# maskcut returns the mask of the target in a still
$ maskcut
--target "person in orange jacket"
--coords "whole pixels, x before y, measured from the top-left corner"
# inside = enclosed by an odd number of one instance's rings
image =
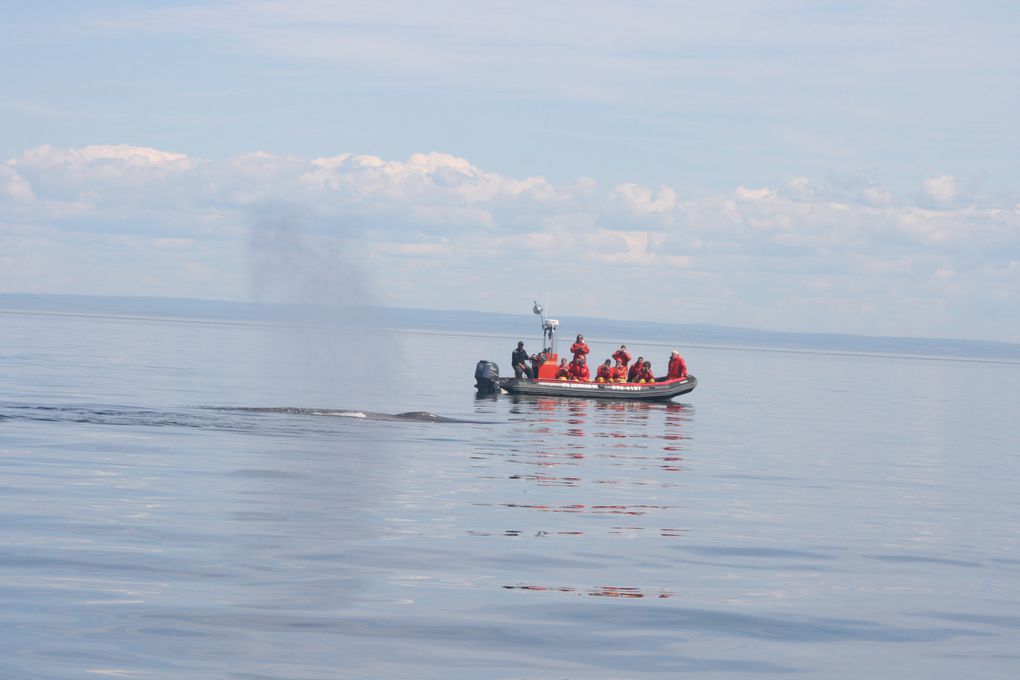
[[[571,380],[582,381],[586,382],[590,380],[590,373],[584,354],[579,354],[575,360],[570,364],[569,371]]]
[[[644,363],[644,358],[639,356],[637,360],[630,368],[627,375],[627,382],[637,382],[640,373]]]
[[[648,383],[655,382],[654,374],[652,371],[650,361],[644,361],[637,377],[638,381]]]
[[[612,368],[610,359],[606,359],[603,364],[599,366],[596,376],[596,382],[614,382],[614,369]]]
[[[667,379],[671,379],[684,378],[688,375],[685,361],[677,351],[673,351],[670,358],[668,366]]]
[[[612,358],[622,364],[626,369],[632,357],[627,350],[626,345],[622,345],[617,351],[613,353]]]
[[[557,368],[557,376],[556,376],[558,380],[568,380],[570,377],[570,372],[568,363],[566,358],[562,358]]]
[[[615,382],[623,382],[627,380],[627,376],[628,372],[627,368],[621,361],[617,360],[616,364],[613,369],[613,378]]]
[[[580,356],[584,356],[589,354],[590,350],[589,346],[584,340],[583,334],[578,334],[575,343],[569,348],[575,361]]]

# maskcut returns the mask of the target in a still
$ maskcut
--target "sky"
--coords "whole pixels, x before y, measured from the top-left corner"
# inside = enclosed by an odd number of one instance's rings
[[[1020,341],[1020,15],[1016,2],[600,2],[532,2],[106,1],[43,1],[5,7],[0,46],[0,292],[159,296],[251,301],[345,303],[526,313],[537,298],[553,315],[718,324],[788,331]]]

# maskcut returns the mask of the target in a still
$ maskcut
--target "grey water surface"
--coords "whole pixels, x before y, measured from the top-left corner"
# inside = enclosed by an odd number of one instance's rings
[[[475,397],[472,376],[476,359],[507,360],[517,338],[403,331],[370,332],[227,321],[0,312],[0,678],[438,679],[756,677],[839,678],[1007,678],[1020,676],[1019,363],[703,347],[679,347],[700,384],[695,392],[664,404]],[[672,346],[641,343],[637,326],[629,346],[663,366]],[[591,338],[595,358],[607,357],[619,338]]]

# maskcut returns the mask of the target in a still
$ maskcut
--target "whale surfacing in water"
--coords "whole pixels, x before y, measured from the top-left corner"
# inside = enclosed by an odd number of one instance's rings
[[[424,411],[414,411],[396,414],[394,418],[402,420],[410,420],[428,422],[465,422]]]
[[[357,418],[380,421],[401,421],[447,423],[458,423],[471,422],[442,416],[426,411],[416,411],[392,414],[350,409],[328,409],[289,407],[222,407],[215,410],[251,413],[277,414],[307,416],[323,416]]]

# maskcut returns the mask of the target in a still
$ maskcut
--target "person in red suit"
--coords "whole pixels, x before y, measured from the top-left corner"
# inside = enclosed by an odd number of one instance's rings
[[[639,378],[639,374],[643,366],[644,362],[644,358],[639,356],[637,360],[630,368],[627,375],[627,382],[636,382]]]
[[[684,378],[688,375],[685,361],[677,351],[673,351],[670,358],[668,367],[667,378],[670,379]]]
[[[580,356],[586,356],[591,351],[588,345],[584,340],[583,334],[578,334],[575,343],[569,348],[575,361]]]
[[[596,382],[614,382],[614,369],[612,368],[610,359],[606,359],[603,364],[599,366],[596,376]]]
[[[626,345],[621,345],[620,349],[613,353],[612,358],[617,361],[621,363],[625,369],[628,365],[632,357],[630,353],[627,350]]]
[[[590,380],[590,374],[584,354],[580,354],[573,362],[571,362],[569,371],[571,380],[582,381],[586,382]]]
[[[558,380],[568,380],[570,377],[570,368],[566,358],[562,358],[557,368],[557,376],[556,376]]]
[[[615,382],[623,382],[627,380],[628,371],[627,368],[621,361],[617,360],[616,364],[613,369],[613,377]]]
[[[652,371],[650,361],[644,361],[641,365],[640,371],[637,377],[638,382],[647,382],[645,383],[655,382],[654,374]]]

